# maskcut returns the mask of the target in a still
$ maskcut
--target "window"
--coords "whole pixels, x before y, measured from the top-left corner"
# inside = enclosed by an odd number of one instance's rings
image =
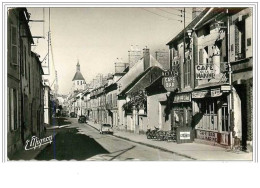
[[[247,46],[251,46],[251,38],[247,38]]]
[[[245,33],[245,20],[240,20],[242,21],[236,21],[235,24],[235,52],[237,60],[242,59],[244,58],[245,54],[245,46],[246,44],[245,43],[249,41],[246,40]]]
[[[12,88],[8,88],[8,127],[10,131],[15,130],[18,128],[18,94],[17,90]]]
[[[16,26],[12,24],[11,27],[11,65],[18,65],[18,45],[17,32],[17,28]]]

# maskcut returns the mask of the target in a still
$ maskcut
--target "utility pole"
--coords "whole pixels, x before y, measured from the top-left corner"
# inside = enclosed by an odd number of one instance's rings
[[[230,146],[232,150],[234,144],[233,139],[233,124],[231,127],[231,115],[233,110],[232,107],[232,77],[231,73],[232,73],[230,61],[230,20],[229,11],[227,7],[226,11],[227,15],[227,41],[228,45],[227,49],[228,49],[227,59],[229,79],[229,85],[231,90],[230,91],[228,103],[229,103],[229,116],[228,118],[230,130]]]
[[[183,14],[184,16],[184,29],[183,30],[184,34],[183,43],[184,47],[183,45],[184,52],[183,56],[184,54],[184,59],[183,63],[184,61],[183,65],[185,65],[185,6],[184,8]]]

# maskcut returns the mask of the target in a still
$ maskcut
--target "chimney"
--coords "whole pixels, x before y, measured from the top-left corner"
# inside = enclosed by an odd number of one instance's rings
[[[170,69],[169,58],[169,52],[164,49],[163,50],[159,50],[155,52],[156,55],[155,56],[156,60],[163,66],[163,68],[167,70]]]
[[[205,8],[199,7],[196,7],[192,8],[192,20],[198,16]]]
[[[129,69],[133,67],[138,60],[141,59],[142,56],[141,51],[136,44],[135,48],[132,44],[129,51],[128,50],[129,62]]]
[[[143,54],[144,66],[144,71],[148,68],[150,67],[150,53],[148,48],[146,46],[143,50]]]

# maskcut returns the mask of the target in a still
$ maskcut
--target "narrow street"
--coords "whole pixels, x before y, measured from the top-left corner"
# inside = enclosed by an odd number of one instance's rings
[[[45,148],[36,158],[36,160],[50,160],[54,159],[59,160],[79,160],[102,161],[155,161],[160,160],[169,161],[190,160],[190,159],[170,153],[128,141],[118,138],[112,135],[101,135],[98,131],[87,124],[79,124],[76,118],[69,118],[65,121],[66,127],[61,128],[47,131],[55,131],[57,134],[55,138],[53,143]],[[68,124],[69,121],[72,124]]]

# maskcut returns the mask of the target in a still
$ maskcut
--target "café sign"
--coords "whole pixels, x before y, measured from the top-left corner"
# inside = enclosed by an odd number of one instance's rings
[[[169,76],[167,77],[163,77],[162,80],[163,83],[162,83],[164,87],[166,90],[171,92],[175,91],[178,87],[178,83],[176,77]]]
[[[196,65],[196,78],[197,80],[210,79],[214,79],[215,77],[215,73],[214,66],[212,65]]]

